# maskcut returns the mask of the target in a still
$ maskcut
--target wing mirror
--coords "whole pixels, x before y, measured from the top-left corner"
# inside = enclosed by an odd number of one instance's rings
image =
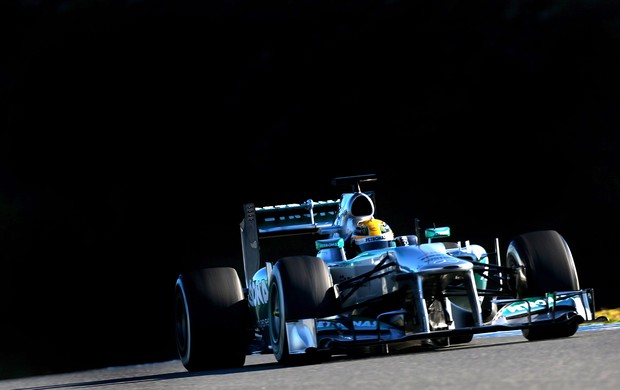
[[[450,235],[450,228],[448,227],[437,227],[433,228],[429,228],[425,229],[425,236],[429,241],[430,243],[433,239],[449,237]]]

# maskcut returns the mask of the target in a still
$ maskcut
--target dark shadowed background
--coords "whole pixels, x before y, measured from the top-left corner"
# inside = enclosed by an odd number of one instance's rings
[[[174,283],[179,271],[190,267],[229,264],[241,269],[239,229],[244,201],[267,205],[338,198],[341,190],[329,186],[332,177],[376,172],[377,212],[398,234],[412,232],[416,216],[423,224],[450,225],[455,239],[478,241],[490,250],[496,236],[505,249],[512,235],[538,229],[556,229],[572,248],[582,287],[594,287],[597,307],[620,307],[616,284],[620,267],[616,246],[620,196],[619,135],[620,3],[608,1],[418,1],[390,0],[333,1],[13,0],[0,4],[0,107],[0,378],[175,359],[171,312]]]

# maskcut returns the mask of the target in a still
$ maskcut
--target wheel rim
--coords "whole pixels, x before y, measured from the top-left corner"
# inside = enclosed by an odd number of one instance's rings
[[[270,325],[271,340],[273,345],[277,345],[280,339],[281,333],[281,321],[282,323],[281,313],[282,313],[280,301],[280,296],[278,292],[277,286],[273,284],[270,292],[271,302],[269,313],[270,320],[271,326]]]

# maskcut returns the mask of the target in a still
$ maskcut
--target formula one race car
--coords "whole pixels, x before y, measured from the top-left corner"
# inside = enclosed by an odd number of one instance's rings
[[[375,174],[335,178],[331,184],[350,186],[351,192],[343,193],[339,199],[260,207],[244,204],[244,217],[240,224],[245,287],[234,267],[215,267],[183,272],[177,277],[175,308],[176,343],[180,359],[188,371],[242,367],[248,354],[272,353],[281,364],[294,365],[322,362],[332,356],[400,352],[422,347],[435,348],[470,342],[476,334],[520,329],[527,340],[535,340],[573,336],[582,322],[594,321],[594,295],[592,289],[580,289],[577,273],[570,249],[561,235],[554,230],[533,231],[512,238],[502,259],[497,237],[492,252],[475,243],[449,241],[450,227],[420,228],[417,218],[413,233],[395,237],[388,224],[375,217],[374,191],[361,191],[361,185],[376,180]]]

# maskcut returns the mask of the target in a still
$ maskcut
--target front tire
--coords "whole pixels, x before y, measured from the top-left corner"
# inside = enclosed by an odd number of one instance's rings
[[[511,282],[511,286],[516,292],[517,297],[543,296],[550,292],[580,290],[578,277],[572,254],[564,238],[557,232],[553,230],[546,230],[527,233],[518,236],[510,242],[507,252],[506,263],[508,267],[518,267],[515,277]],[[578,329],[579,321],[570,321],[565,324],[558,324],[547,327],[525,329],[521,331],[525,338],[531,341],[538,340],[572,336]]]
[[[183,273],[177,279],[175,290],[175,327],[177,351],[183,365],[190,372],[224,368],[234,368],[241,367],[245,364],[247,341],[248,308],[236,269],[228,267],[202,269]]]
[[[303,319],[324,317],[334,314],[336,305],[333,290],[333,285],[329,271],[322,259],[311,256],[292,256],[281,259],[275,263],[271,275],[269,285],[269,329],[270,341],[275,358],[282,364],[291,365],[297,365],[315,363],[327,357],[312,350],[302,354],[290,354],[288,346],[288,339],[286,331],[286,322]]]

